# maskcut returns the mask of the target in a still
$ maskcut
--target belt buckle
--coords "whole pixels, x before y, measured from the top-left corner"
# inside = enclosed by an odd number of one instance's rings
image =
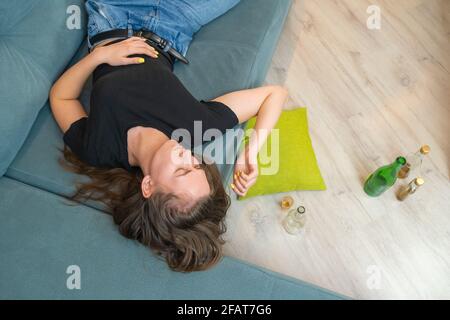
[[[137,31],[137,32],[135,36],[143,38],[142,37],[143,32],[144,31],[141,30]]]
[[[144,30],[142,29],[138,31],[137,30],[136,36],[139,37],[144,38],[155,43],[156,45],[162,49],[166,48],[165,47],[165,46],[166,45],[162,46],[162,43],[164,43],[164,40],[162,38],[158,36],[159,41],[156,40],[155,37],[145,37],[143,36]],[[145,32],[150,32],[151,34],[151,31],[147,31]]]
[[[187,59],[176,51],[175,50],[174,48],[170,47],[167,51],[165,50],[167,46],[169,43],[169,41],[150,31],[149,32],[154,35],[150,39],[146,38],[147,40],[152,41],[160,48],[165,52],[169,53],[170,54],[175,58],[180,60],[184,63],[187,64],[189,63]],[[144,31],[142,28],[141,30],[137,31],[136,36],[140,37],[144,37],[142,35]]]
[[[161,49],[165,50],[166,46],[168,45],[168,41],[163,38],[159,37],[159,40],[158,45]]]

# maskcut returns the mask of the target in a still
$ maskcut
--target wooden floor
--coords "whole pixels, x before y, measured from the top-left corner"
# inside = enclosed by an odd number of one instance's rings
[[[266,84],[282,84],[290,90],[290,99],[285,108],[307,106],[312,141],[328,190],[319,192],[305,191],[286,193],[294,196],[296,203],[306,206],[308,216],[305,233],[302,237],[289,236],[283,230],[279,222],[285,214],[277,204],[284,194],[259,197],[243,201],[234,201],[227,219],[228,226],[226,250],[227,254],[353,297],[365,299],[386,298],[422,299],[439,298],[450,299],[450,103],[450,49],[449,40],[450,0],[402,0],[380,1],[348,0],[295,0],[290,13],[267,79]],[[394,193],[404,180],[379,198],[369,198],[363,193],[362,184],[366,176],[378,167],[391,162],[398,156],[416,150],[424,143],[431,145],[431,152],[422,169],[425,185],[405,202],[396,201]],[[372,3],[381,8],[381,30],[368,30],[366,9]]]

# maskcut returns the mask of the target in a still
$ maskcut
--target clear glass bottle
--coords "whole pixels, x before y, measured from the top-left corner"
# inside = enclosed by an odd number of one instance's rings
[[[407,161],[406,165],[402,167],[398,174],[398,178],[403,179],[408,177],[411,171],[415,169],[420,168],[423,161],[424,156],[428,154],[430,151],[430,147],[427,145],[423,145],[417,153],[410,154],[406,157]]]
[[[306,217],[305,215],[306,209],[302,206],[300,206],[295,209],[291,209],[286,216],[283,221],[283,226],[288,233],[294,235],[299,234],[303,229],[306,221]]]
[[[424,180],[420,177],[418,177],[413,180],[406,186],[401,189],[397,195],[397,199],[401,201],[405,200],[409,195],[415,193],[417,189],[418,188],[422,185],[424,184]]]

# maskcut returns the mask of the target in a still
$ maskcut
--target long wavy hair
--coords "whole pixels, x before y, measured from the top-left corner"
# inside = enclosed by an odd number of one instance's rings
[[[67,199],[78,203],[92,199],[104,203],[122,235],[130,239],[134,239],[149,247],[157,254],[165,259],[169,267],[175,271],[187,272],[204,270],[218,263],[222,256],[223,235],[226,230],[224,220],[226,212],[230,205],[230,199],[223,186],[219,172],[215,164],[209,164],[202,160],[200,166],[205,172],[211,191],[209,195],[200,199],[188,207],[183,209],[176,205],[178,200],[177,195],[156,190],[148,199],[142,195],[141,186],[143,175],[142,170],[132,173],[122,168],[99,168],[88,165],[82,161],[64,144],[64,149],[58,148],[62,155],[58,161],[63,167],[72,172],[88,176],[91,180],[86,183],[76,182],[76,192]]]

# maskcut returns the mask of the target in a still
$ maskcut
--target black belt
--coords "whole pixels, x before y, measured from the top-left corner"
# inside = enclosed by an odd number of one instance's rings
[[[128,38],[128,29],[115,29],[99,33],[89,39],[89,42],[93,45],[98,42],[111,38]],[[166,45],[167,47],[168,42],[167,40],[148,30],[144,30],[134,31],[133,36],[143,37],[155,42],[158,47],[165,51]],[[172,47],[171,47],[166,51],[177,59],[181,61],[186,64],[189,64],[189,61],[182,55]]]

